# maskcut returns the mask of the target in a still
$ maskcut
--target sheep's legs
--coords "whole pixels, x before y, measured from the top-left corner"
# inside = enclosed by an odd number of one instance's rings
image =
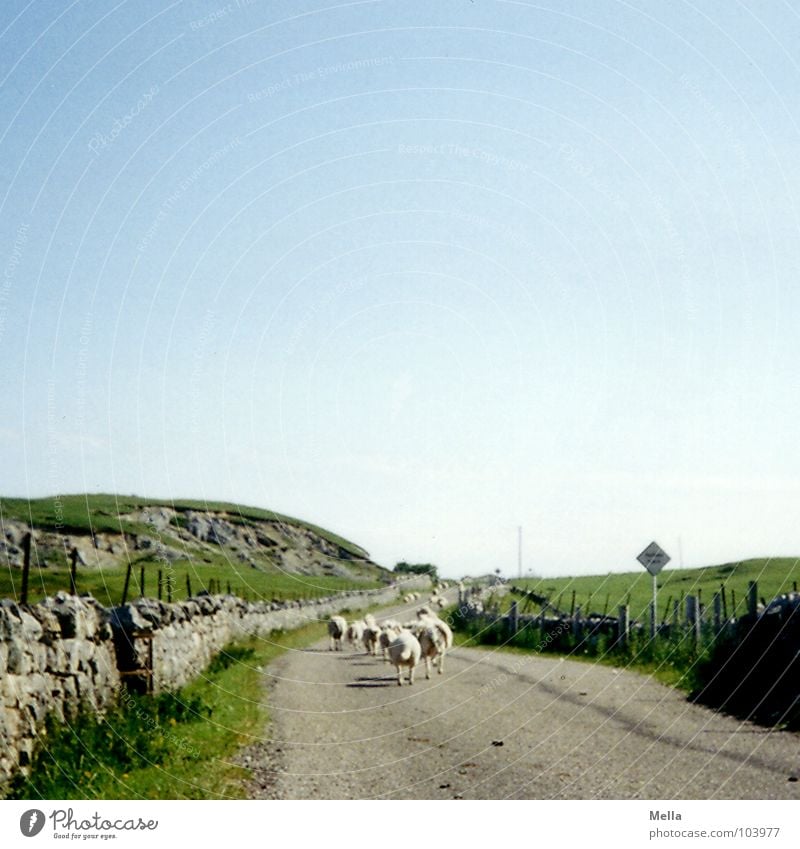
[[[402,668],[399,664],[396,666],[398,677],[398,686],[402,686]]]
[[[415,667],[410,665],[409,670],[409,685],[413,685],[414,681],[414,671]]]
[[[430,680],[431,676],[431,658],[426,656],[425,660],[426,672],[426,679]]]
[[[439,656],[438,673],[441,674],[443,673],[444,652]]]

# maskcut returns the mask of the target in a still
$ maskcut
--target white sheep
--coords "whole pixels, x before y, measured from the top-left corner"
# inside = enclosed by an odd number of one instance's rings
[[[401,630],[400,626],[393,622],[391,624],[385,623],[383,628],[380,633],[379,642],[382,652],[383,659],[388,663],[388,648],[392,641],[397,637]]]
[[[355,648],[362,640],[365,623],[361,620],[356,620],[348,626],[346,633],[346,640]]]
[[[447,649],[452,648],[453,642],[453,636],[452,631],[447,623],[442,620],[426,607],[418,609],[417,616],[419,621],[418,624],[425,625],[431,624],[440,631],[444,638]]]
[[[446,638],[443,632],[432,623],[422,625],[417,634],[421,650],[421,656],[425,659],[426,671],[426,678],[431,679],[431,663],[438,666],[438,673],[443,674],[443,664],[447,646]]]
[[[371,625],[367,624],[363,630],[362,639],[367,654],[376,655],[377,651],[378,642],[380,634],[380,629],[376,624]]]
[[[403,679],[402,667],[408,667],[409,685],[413,685],[414,669],[419,663],[421,655],[421,649],[419,641],[410,631],[403,630],[392,640],[388,647],[390,662],[397,668],[398,680],[398,685],[402,687]]]
[[[347,622],[342,616],[332,616],[328,623],[328,631],[330,639],[330,650],[341,650],[342,646],[342,640],[347,630]]]

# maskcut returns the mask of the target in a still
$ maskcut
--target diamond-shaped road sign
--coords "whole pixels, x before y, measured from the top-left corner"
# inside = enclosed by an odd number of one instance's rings
[[[656,576],[671,559],[667,553],[655,542],[651,542],[637,557],[637,559],[651,575]]]

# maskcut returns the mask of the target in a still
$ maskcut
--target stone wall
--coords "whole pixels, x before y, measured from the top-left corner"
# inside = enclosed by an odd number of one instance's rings
[[[360,610],[373,605],[389,604],[398,598],[399,585],[384,588],[350,593],[343,593],[309,602],[246,602],[238,597],[201,595],[176,604],[166,604],[153,599],[140,599],[111,611],[111,623],[116,634],[118,659],[122,668],[141,669],[152,668],[152,690],[156,692],[177,689],[192,680],[207,666],[211,658],[228,643],[250,636],[265,636],[274,631],[295,629],[316,621],[324,621],[340,610]],[[403,589],[430,585],[429,579],[414,578],[402,584]],[[145,682],[138,680],[137,685],[142,689]]]
[[[75,716],[82,704],[99,713],[116,701],[123,679],[133,687],[155,692],[176,689],[194,679],[224,645],[251,635],[264,636],[276,630],[289,630],[323,619],[341,610],[358,610],[395,601],[401,585],[403,590],[431,586],[428,577],[414,577],[400,584],[374,590],[342,593],[310,602],[246,602],[237,597],[201,595],[173,605],[146,598],[109,610],[90,597],[76,597],[61,593],[38,604],[23,607],[10,600],[0,600],[0,796],[11,775],[30,763],[37,737],[48,713],[62,720]]]
[[[75,715],[81,702],[100,712],[114,701],[120,685],[109,614],[93,598],[81,598],[60,594],[41,603],[23,608],[10,600],[0,600],[0,788],[19,765],[25,767],[30,761],[37,735],[48,712],[63,720]]]

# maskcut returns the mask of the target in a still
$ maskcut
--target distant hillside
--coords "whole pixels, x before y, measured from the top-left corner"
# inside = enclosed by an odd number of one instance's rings
[[[64,588],[70,549],[77,548],[86,564],[80,568],[85,588],[116,584],[130,561],[135,567],[137,580],[142,567],[153,576],[152,591],[158,571],[170,574],[178,598],[185,584],[184,573],[193,578],[193,588],[203,588],[209,578],[251,589],[254,594],[282,593],[284,597],[362,586],[373,586],[386,580],[390,573],[370,560],[367,551],[342,537],[307,522],[267,510],[229,503],[188,500],[163,500],[129,496],[98,494],[36,499],[0,498],[0,595],[14,595],[23,556],[21,542],[25,533],[33,527],[38,581],[42,592],[53,587]]]
[[[668,618],[672,604],[676,600],[682,605],[686,595],[700,593],[702,602],[710,604],[714,592],[725,589],[726,603],[729,613],[733,613],[734,603],[739,616],[746,609],[746,595],[749,581],[757,581],[759,596],[769,600],[781,593],[789,592],[800,579],[800,558],[757,558],[742,561],[698,568],[672,569],[668,564],[658,577],[658,616]],[[637,618],[645,616],[652,597],[652,578],[643,568],[636,571],[603,575],[555,578],[510,579],[509,584],[523,587],[547,598],[562,609],[569,611],[574,591],[576,605],[580,605],[583,612],[606,612],[616,616],[619,604],[630,603],[631,615]]]

